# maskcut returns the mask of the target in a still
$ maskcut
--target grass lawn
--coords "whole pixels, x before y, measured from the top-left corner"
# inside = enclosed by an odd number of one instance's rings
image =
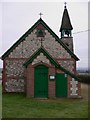
[[[3,118],[87,118],[88,116],[88,104],[87,100],[77,99],[55,99],[39,100],[27,98],[22,94],[4,94],[3,97],[3,110],[2,114]]]

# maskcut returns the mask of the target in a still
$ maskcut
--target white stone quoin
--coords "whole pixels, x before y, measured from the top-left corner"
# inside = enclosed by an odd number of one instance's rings
[[[77,88],[78,81],[75,81],[73,77],[71,82],[70,80],[71,88],[70,87],[71,92],[70,95],[73,96],[79,95],[77,94],[78,86]]]

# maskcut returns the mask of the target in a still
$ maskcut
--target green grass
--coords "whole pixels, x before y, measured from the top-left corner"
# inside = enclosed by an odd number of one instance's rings
[[[87,118],[88,116],[88,102],[81,99],[53,99],[43,100],[39,100],[27,98],[22,94],[4,94],[3,97],[3,109],[2,114],[3,118]]]

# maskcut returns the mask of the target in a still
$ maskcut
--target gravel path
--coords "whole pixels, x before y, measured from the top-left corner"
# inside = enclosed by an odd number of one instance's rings
[[[90,85],[82,83],[81,84],[81,95],[83,98],[84,99],[88,100],[88,89],[90,86]]]

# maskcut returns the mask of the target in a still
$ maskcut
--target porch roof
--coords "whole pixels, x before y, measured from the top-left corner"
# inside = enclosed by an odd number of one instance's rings
[[[55,60],[54,61],[54,57],[53,59],[52,56],[42,47],[38,49],[39,50],[35,52],[35,53],[22,65],[27,68],[28,65],[31,64],[34,59],[41,53],[42,53],[49,59],[51,63],[55,65],[56,68],[61,70],[65,72],[67,74],[74,78],[76,79],[74,80],[79,80],[79,78],[74,74],[67,70],[63,67]]]

